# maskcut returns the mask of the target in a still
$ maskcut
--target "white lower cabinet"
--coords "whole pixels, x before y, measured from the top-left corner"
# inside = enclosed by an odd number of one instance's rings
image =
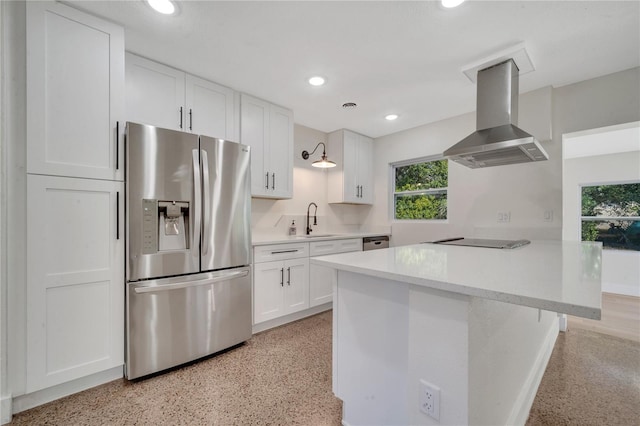
[[[310,269],[309,283],[310,289],[310,307],[318,306],[325,303],[332,302],[333,288],[333,284],[337,278],[336,270],[332,268],[311,264]],[[318,256],[358,251],[362,250],[362,238],[353,238],[350,239],[318,241],[310,243],[310,256]]]
[[[39,390],[122,365],[124,349],[124,186],[122,182],[35,175],[27,175],[27,182],[27,349],[27,393]]]
[[[332,301],[333,284],[336,278],[336,271],[331,268],[309,264],[309,256],[317,256],[362,250],[362,239],[358,238],[347,239],[315,241],[310,243],[293,243],[258,246],[254,247],[254,276],[253,285],[254,325],[327,303]]]
[[[335,269],[319,265],[311,264],[310,267],[310,307],[318,306],[325,303],[332,302],[333,286],[337,279],[337,272]]]
[[[254,320],[255,324],[293,313],[309,307],[309,258],[300,258],[281,261],[258,263],[254,265]]]

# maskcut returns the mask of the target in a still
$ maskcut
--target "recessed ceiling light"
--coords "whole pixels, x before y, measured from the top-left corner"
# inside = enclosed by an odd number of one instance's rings
[[[309,80],[308,81],[310,85],[315,86],[320,86],[324,85],[326,81],[325,78],[324,78],[320,76],[316,76],[309,78]]]
[[[167,15],[171,15],[175,13],[177,9],[176,5],[173,1],[169,0],[146,0],[147,4],[152,8],[158,12]]]
[[[464,2],[464,0],[441,0],[441,3],[443,7],[448,8],[453,8],[458,6]]]
[[[385,118],[386,120],[391,121],[396,120],[399,116],[396,114],[388,114],[390,115],[386,115]]]

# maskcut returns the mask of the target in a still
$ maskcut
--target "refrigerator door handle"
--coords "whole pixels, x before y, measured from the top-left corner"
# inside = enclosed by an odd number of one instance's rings
[[[172,284],[168,284],[156,286],[143,286],[134,288],[134,292],[137,294],[159,292],[199,286],[212,284],[217,282],[240,278],[248,275],[249,272],[246,270],[229,273],[211,278],[207,278],[199,280],[189,281]]]
[[[209,166],[207,153],[208,152],[201,148],[203,179],[202,177],[203,185],[203,207],[204,211],[203,216],[203,225],[204,231],[202,237],[203,244],[202,255],[208,254],[210,245],[211,227],[211,204],[210,183]]]
[[[200,168],[199,153],[199,149],[193,149],[192,152],[193,174],[194,184],[194,204],[193,208],[194,224],[192,231],[191,253],[195,257],[199,258],[200,256],[198,248],[199,242],[199,237],[201,225],[200,222],[201,207],[200,205],[202,192],[201,187]]]

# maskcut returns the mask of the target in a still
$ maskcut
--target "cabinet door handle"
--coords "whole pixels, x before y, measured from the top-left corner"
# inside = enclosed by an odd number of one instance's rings
[[[298,249],[293,249],[291,250],[273,251],[270,253],[273,254],[292,253],[298,252]]]
[[[363,196],[363,187],[364,186],[360,185],[360,198],[364,197]]]
[[[180,107],[179,112],[179,128],[182,129],[183,127],[183,107]]]
[[[116,121],[116,170],[119,170],[119,121]]]
[[[275,173],[272,173],[272,189],[275,190]]]
[[[120,192],[118,190],[116,193],[117,196],[116,201],[116,239],[119,240],[120,238],[120,234],[119,230],[120,226],[119,212],[120,206],[119,196]]]
[[[266,189],[269,189],[269,174],[267,171],[266,176]]]
[[[281,268],[281,285],[283,288],[284,282],[284,268]]]
[[[290,285],[291,278],[290,267],[287,268],[288,276],[287,283],[289,287]]]
[[[189,130],[192,131],[192,109],[189,109]]]

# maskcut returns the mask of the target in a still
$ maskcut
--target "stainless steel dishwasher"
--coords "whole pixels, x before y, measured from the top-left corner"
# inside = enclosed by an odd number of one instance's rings
[[[377,236],[375,237],[367,237],[363,238],[363,251],[367,251],[372,250],[387,248],[389,247],[389,236]]]

